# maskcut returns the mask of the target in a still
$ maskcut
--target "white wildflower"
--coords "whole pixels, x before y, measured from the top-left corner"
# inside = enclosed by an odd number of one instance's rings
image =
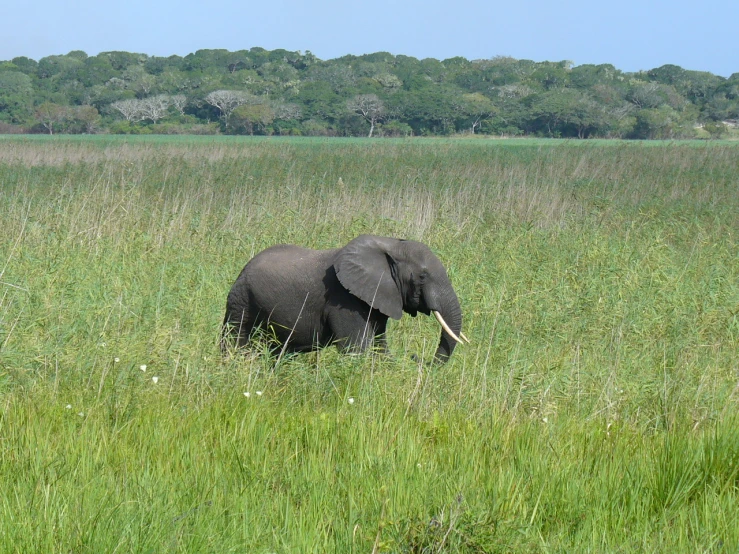
[[[153,383],[156,384],[157,384],[159,379],[158,376],[153,376],[152,379]]]
[[[72,405],[71,404],[67,404],[66,407],[66,409],[71,409],[72,407]]]
[[[117,363],[121,360],[117,357],[114,358],[114,363]]]
[[[263,392],[264,391],[256,391],[257,396],[262,396]]]
[[[351,398],[348,398],[348,402],[350,405],[354,403],[355,399],[353,397],[349,397]]]
[[[147,368],[146,364],[142,364],[140,367],[140,370],[143,372],[145,372]]]
[[[246,398],[249,398],[251,396],[250,391],[249,393],[248,391],[243,393]]]

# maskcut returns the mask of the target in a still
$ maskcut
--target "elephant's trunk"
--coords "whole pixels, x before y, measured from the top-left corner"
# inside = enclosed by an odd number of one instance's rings
[[[452,337],[457,343],[464,344],[465,342],[469,343],[470,342],[460,330],[459,336],[456,335],[446,322],[438,311],[432,311],[435,317],[441,326],[444,331]]]
[[[439,362],[443,363],[447,361],[456,346],[457,342],[462,342],[462,315],[460,305],[455,293],[452,291],[440,297],[444,299],[441,303],[439,310],[432,310],[442,327],[440,342],[435,355],[435,359]]]

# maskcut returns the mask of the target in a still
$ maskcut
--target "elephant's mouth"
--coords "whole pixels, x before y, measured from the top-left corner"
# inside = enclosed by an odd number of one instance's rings
[[[425,304],[420,306],[410,306],[405,308],[404,311],[413,317],[416,317],[419,312],[425,315],[431,315],[431,311]]]
[[[412,294],[403,307],[403,311],[408,314],[412,317],[416,317],[419,311],[420,312],[430,316],[430,311],[421,297],[420,290],[416,293]]]

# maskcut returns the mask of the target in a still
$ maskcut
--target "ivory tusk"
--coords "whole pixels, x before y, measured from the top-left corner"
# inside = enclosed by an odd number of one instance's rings
[[[466,342],[468,344],[472,343],[471,342],[461,331],[459,334],[460,338]]]
[[[443,329],[457,342],[461,344],[465,344],[463,342],[451,329],[438,311],[432,311],[435,317]]]

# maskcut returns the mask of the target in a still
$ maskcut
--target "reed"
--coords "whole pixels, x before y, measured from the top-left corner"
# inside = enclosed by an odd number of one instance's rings
[[[368,141],[114,138],[9,139],[0,141],[0,526],[0,551],[298,552],[735,551],[739,546],[735,515],[739,492],[739,367],[738,148],[732,145],[476,141]],[[222,359],[217,345],[227,290],[248,258],[267,246],[285,241],[319,248],[339,246],[362,232],[424,240],[443,260],[461,299],[470,346],[458,347],[448,365],[434,368],[412,360],[431,358],[439,332],[431,318],[405,318],[388,329],[392,358],[341,355],[333,349],[275,360],[258,346],[244,358]]]

